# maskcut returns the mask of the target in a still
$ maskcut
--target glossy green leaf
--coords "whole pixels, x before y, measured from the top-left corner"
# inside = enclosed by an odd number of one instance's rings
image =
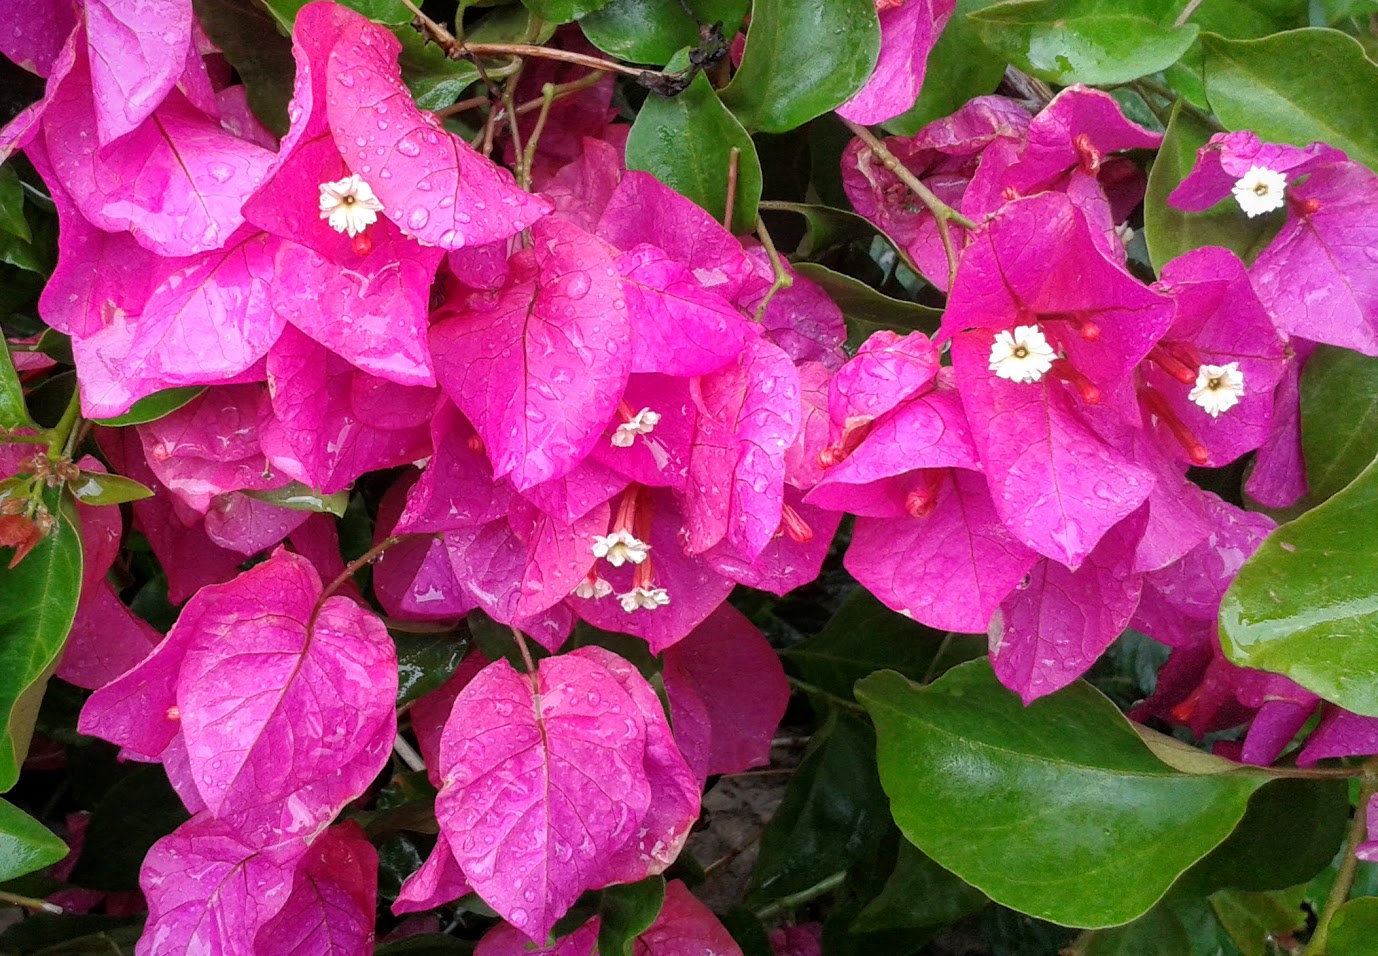
[[[723,99],[747,128],[754,131],[781,132],[793,129],[845,102],[865,84],[878,61],[880,34],[873,0],[829,0],[825,3],[800,3],[795,0],[755,0],[742,62],[731,83],[723,90]]]
[[[523,4],[535,15],[546,21],[557,24],[570,22],[600,9],[608,4],[611,0],[522,0]]]
[[[7,801],[0,800],[0,881],[7,881],[42,868],[58,861],[67,855],[69,849],[62,841],[41,824]]]
[[[278,29],[278,19],[253,0],[192,0],[197,20],[244,82],[249,105],[260,121],[271,130],[281,135],[288,129],[287,105],[291,97],[295,71],[290,40]]]
[[[1253,892],[1280,890],[1307,882],[1327,867],[1343,844],[1350,823],[1350,800],[1346,781],[1282,778],[1266,784],[1251,797],[1244,818],[1229,837],[1179,879],[1172,895],[1205,896],[1223,889]]]
[[[1224,891],[1211,895],[1210,904],[1220,924],[1243,956],[1273,956],[1278,951],[1273,942],[1306,927],[1307,913],[1302,907],[1302,893],[1300,887],[1288,890],[1263,893]]]
[[[1333,916],[1325,953],[1329,956],[1372,956],[1378,936],[1378,897],[1365,897],[1348,900]]]
[[[246,495],[284,509],[329,514],[342,518],[349,504],[349,491],[342,491],[327,495],[322,495],[304,484],[294,481],[280,488],[257,491],[245,491]]]
[[[875,765],[875,737],[868,723],[853,715],[835,711],[814,737],[801,764],[792,775],[782,801],[762,837],[757,865],[747,897],[747,905],[756,906],[807,889],[874,852],[888,825],[888,812]]]
[[[1366,57],[1361,44],[1340,31],[1320,28],[1292,30],[1259,40],[1236,41],[1209,34],[1202,36],[1207,97],[1215,113],[1229,130],[1253,129],[1264,140],[1304,145],[1314,141],[1323,141],[1347,152],[1351,158],[1378,170],[1378,125],[1373,120],[1372,104],[1378,101],[1378,65]]]
[[[1155,758],[1113,703],[1083,682],[1025,706],[999,683],[985,660],[960,665],[924,688],[889,670],[859,681],[856,695],[876,721],[881,777],[901,832],[934,860],[1003,905],[1058,924],[1095,928],[1119,925],[1148,912],[1180,874],[1225,839],[1244,814],[1249,796],[1267,779],[1259,774],[1192,776],[1174,770]]]
[[[1255,39],[1285,30],[1308,26],[1305,6],[1292,0],[1204,0],[1192,13],[1190,19],[1202,31],[1233,39]],[[1164,71],[1164,78],[1169,86],[1199,108],[1208,109],[1203,72],[1203,51],[1199,38],[1179,61]]]
[[[1186,929],[1174,913],[1165,905],[1159,905],[1132,922],[1122,926],[1096,932],[1083,952],[1084,956],[1182,956],[1190,951],[1190,939]]]
[[[1301,388],[1302,443],[1311,500],[1318,502],[1327,499],[1348,485],[1378,454],[1378,359],[1341,348],[1322,345],[1308,361],[1303,373]]]
[[[721,23],[724,36],[729,38],[736,34],[752,5],[749,0],[637,0],[614,0],[605,7],[580,19],[579,24],[588,40],[605,53],[628,62],[665,65],[681,48],[696,46],[700,41],[700,23],[707,25]]]
[[[863,909],[852,923],[851,930],[858,933],[903,929],[918,929],[943,926],[955,922],[982,909],[988,901],[985,895],[936,863],[906,840],[901,840],[894,869],[880,894]]]
[[[1059,85],[1078,83],[1101,85],[1123,83],[1160,71],[1177,61],[1192,46],[1199,29],[1190,23],[1175,28],[1172,24],[1181,4],[1161,0],[1016,0],[973,13],[968,19],[986,46],[999,56],[1032,75]]]
[[[973,98],[993,93],[1003,77],[1006,63],[991,54],[966,16],[993,5],[997,0],[958,0],[955,11],[930,54],[919,99],[909,111],[882,124],[892,134],[910,136],[932,121],[951,115]]]
[[[124,476],[83,470],[77,481],[70,485],[75,497],[83,504],[92,506],[115,505],[145,499],[153,496],[154,492],[142,484]]]
[[[57,507],[57,494],[47,494],[45,500],[58,519],[52,533],[39,542],[17,566],[9,569],[7,556],[0,569],[0,641],[0,787],[0,791],[8,790],[15,782],[27,751],[42,691],[60,653],[74,618],[82,580],[82,545],[72,506]]]
[[[463,633],[429,634],[416,634],[396,632],[392,635],[397,649],[399,678],[398,707],[408,704],[442,685],[457,669],[469,647],[469,641]]]
[[[7,164],[0,166],[0,231],[28,242],[33,238],[23,210],[24,201],[23,187],[13,165]]]
[[[206,390],[202,385],[166,389],[137,400],[126,413],[110,418],[97,420],[98,424],[114,427],[141,424],[157,420],[187,404]]]
[[[7,344],[0,340],[0,431],[7,429],[32,428],[36,427],[28,414],[23,389],[12,361]]]
[[[1169,205],[1168,197],[1190,172],[1195,163],[1198,149],[1205,145],[1215,130],[1195,113],[1179,105],[1172,112],[1164,140],[1150,171],[1144,207],[1144,232],[1150,258],[1155,269],[1161,270],[1164,264],[1185,253],[1204,246],[1222,246],[1231,249],[1248,264],[1271,239],[1280,224],[1271,217],[1247,218],[1232,196],[1204,212],[1186,212]]]
[[[91,816],[85,834],[81,853],[69,882],[82,887],[113,892],[137,890],[139,870],[145,855],[154,842],[171,832],[189,816],[160,766],[141,766],[122,778],[108,791]]]
[[[939,666],[961,662],[983,653],[987,640],[966,635],[955,636],[949,641],[946,634],[927,627],[888,608],[866,590],[858,587],[847,598],[826,626],[816,635],[781,652],[781,656],[809,683],[839,697],[851,699],[855,682],[875,671],[890,668],[914,679],[922,679],[934,666],[935,655],[942,654]]]
[[[17,236],[0,231],[0,262],[7,264],[31,273],[46,274],[48,269],[44,259],[39,250],[31,243]]]
[[[720,222],[725,216],[731,149],[739,149],[738,182],[732,226],[735,233],[747,232],[754,227],[762,185],[761,167],[753,142],[736,118],[719,101],[706,76],[700,73],[683,93],[674,97],[648,96],[631,129],[626,146],[627,168],[647,171],[668,186],[702,206]]]
[[[454,104],[466,89],[479,78],[477,67],[470,61],[449,59],[438,45],[429,42],[407,24],[393,30],[403,45],[399,60],[403,80],[420,108],[434,111]]]
[[[636,937],[651,927],[661,910],[665,896],[666,881],[663,876],[652,876],[635,883],[616,885],[607,888],[602,893],[599,912],[601,918],[598,937],[598,951],[601,956],[631,956]]]
[[[1378,495],[1378,464],[1369,465],[1350,485],[1316,508],[1274,530],[1241,569],[1222,600],[1219,619],[1222,645],[1228,658],[1238,666],[1267,670],[1285,675],[1316,694],[1362,715],[1378,717],[1378,514],[1373,507]]]
[[[842,311],[848,325],[848,345],[854,348],[876,331],[888,330],[904,334],[918,330],[931,336],[940,326],[942,314],[940,310],[886,296],[860,281],[813,263],[800,263],[795,267],[799,272],[822,287],[830,296]]]

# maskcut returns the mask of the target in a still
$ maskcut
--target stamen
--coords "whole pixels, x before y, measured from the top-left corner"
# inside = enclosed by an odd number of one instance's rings
[[[1187,425],[1178,417],[1166,400],[1161,394],[1149,387],[1143,387],[1138,392],[1152,415],[1166,427],[1196,465],[1205,465],[1209,458],[1208,451]]]
[[[1076,136],[1073,142],[1079,158],[1079,166],[1084,172],[1094,175],[1101,169],[1102,155],[1092,143],[1088,134],[1082,133]]]
[[[819,467],[826,469],[835,466],[850,456],[869,434],[873,427],[874,419],[867,417],[856,417],[848,420],[838,441],[820,451],[818,458]]]
[[[1102,399],[1102,392],[1086,376],[1077,369],[1066,359],[1059,358],[1053,362],[1050,372],[1054,377],[1070,384],[1077,389],[1082,400],[1089,405],[1098,405]]]
[[[795,542],[801,544],[809,542],[813,537],[813,531],[807,522],[790,505],[784,504],[782,510],[782,519],[775,536],[786,535]]]
[[[927,518],[932,514],[937,502],[945,474],[942,469],[927,469],[920,472],[918,478],[919,485],[908,493],[905,500],[905,511],[914,518]]]
[[[1170,375],[1181,383],[1189,385],[1195,383],[1197,376],[1197,371],[1195,367],[1190,367],[1170,352],[1160,344],[1151,349],[1147,357],[1149,361],[1157,365]]]

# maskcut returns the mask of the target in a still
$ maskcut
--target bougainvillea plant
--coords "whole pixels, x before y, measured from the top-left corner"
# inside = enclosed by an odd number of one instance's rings
[[[1364,0],[396,0],[0,0],[0,793],[0,953],[273,956],[470,953],[482,956],[795,956],[929,953],[1361,956],[1378,952],[1378,70],[1378,2]]]

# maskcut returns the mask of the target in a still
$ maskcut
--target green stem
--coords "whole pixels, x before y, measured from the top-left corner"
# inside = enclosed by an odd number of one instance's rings
[[[853,712],[862,714],[866,713],[865,709],[854,702],[842,698],[813,684],[789,676],[788,682],[792,687],[810,696],[824,700],[830,704]]]
[[[1198,119],[1217,131],[1224,132],[1225,128],[1215,116],[1201,110],[1184,97],[1180,97],[1175,91],[1154,80],[1145,77],[1134,81],[1130,85],[1137,93],[1144,89],[1171,103],[1180,104],[1181,108],[1192,114]]]
[[[307,622],[307,636],[308,642],[314,631],[314,626],[325,603],[331,597],[361,568],[380,559],[386,551],[410,537],[410,535],[392,535],[372,547],[346,566],[325,588],[316,602]]]
[[[538,144],[543,134],[552,106],[557,94],[558,86],[547,82],[542,88],[542,92],[540,110],[530,138],[526,145],[521,167],[521,171],[525,179],[524,188],[530,189],[531,169],[534,163]]]
[[[794,279],[786,270],[775,245],[763,221],[758,216],[756,224],[756,232],[765,249],[774,274],[774,282],[756,310],[755,319],[758,323],[762,322],[765,314],[771,301],[780,290],[792,287]]]
[[[6,903],[28,909],[57,914],[64,913],[62,907],[45,901],[0,890],[0,903]]]
[[[801,891],[782,898],[756,911],[757,918],[763,921],[771,918],[783,912],[795,909],[835,890],[845,881],[846,871],[840,871],[827,877],[816,884]]]
[[[47,433],[46,438],[49,444],[48,457],[55,462],[65,456],[70,456],[71,449],[67,447],[77,431],[76,426],[80,418],[80,388],[75,388],[63,415],[56,426]]]
[[[1368,804],[1378,790],[1378,760],[1371,760],[1365,764],[1366,773],[1344,851],[1344,855],[1329,896],[1319,917],[1315,931],[1304,952],[1304,956],[1321,956],[1326,950],[1330,925],[1336,912],[1347,901],[1355,879],[1358,863],[1356,851],[1366,838],[1366,821]]]

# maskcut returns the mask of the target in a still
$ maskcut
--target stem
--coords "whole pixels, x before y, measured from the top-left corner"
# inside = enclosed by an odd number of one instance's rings
[[[426,769],[423,758],[399,732],[394,740],[393,749],[396,754],[411,771],[422,771]]]
[[[771,918],[785,911],[794,909],[827,894],[837,888],[845,881],[846,870],[830,875],[809,888],[782,898],[756,911],[757,918],[763,921]]]
[[[1366,773],[1344,851],[1344,856],[1329,896],[1319,917],[1315,931],[1304,952],[1304,956],[1321,956],[1326,950],[1329,928],[1336,911],[1347,901],[1355,879],[1358,863],[1355,852],[1365,839],[1367,811],[1368,804],[1378,790],[1378,759],[1370,759],[1365,765]]]
[[[953,632],[948,632],[943,639],[930,664],[922,678],[920,683],[925,685],[931,682],[937,675],[937,669],[943,656],[949,648],[954,636]]]
[[[780,256],[764,223],[758,216],[756,223],[756,231],[766,251],[775,277],[772,285],[756,309],[755,321],[761,323],[771,301],[780,290],[792,287],[793,279],[786,271]]]
[[[525,160],[526,156],[523,146],[517,117],[515,113],[514,90],[524,67],[524,61],[518,61],[516,69],[511,77],[505,82],[502,100],[504,112],[506,116],[516,164],[516,177],[520,188],[530,191],[530,172]]]
[[[593,72],[579,79],[554,86],[553,101],[594,86],[604,78],[597,72]],[[539,109],[544,109],[545,95],[540,96],[516,107],[515,112],[520,115]]]
[[[537,669],[532,657],[524,635],[519,628],[512,626],[511,630],[513,634],[520,651],[528,673],[533,676],[537,673]]]
[[[740,161],[740,148],[732,147],[729,154],[727,186],[723,224],[728,231],[732,231],[732,226],[738,189],[738,185]]]
[[[767,826],[763,825],[756,828],[755,832],[745,841],[729,850],[725,855],[706,866],[703,872],[705,879],[717,871],[728,866],[744,852],[757,843],[763,835]]]
[[[62,915],[64,911],[62,907],[42,900],[15,894],[6,891],[0,890],[0,902],[29,909]]]
[[[308,641],[313,633],[315,624],[325,602],[337,592],[359,569],[381,558],[386,551],[405,540],[411,535],[392,535],[375,545],[359,557],[349,563],[339,575],[327,585],[316,602],[307,623],[307,635]]]
[[[1166,128],[1170,120],[1170,110],[1165,112],[1163,108],[1150,93],[1150,91],[1135,83],[1130,83],[1129,87],[1141,100],[1158,121]]]
[[[1189,0],[1182,12],[1181,12],[1172,25],[1174,29],[1182,26],[1186,23],[1203,1],[1204,0]]]
[[[1223,132],[1225,128],[1214,116],[1201,110],[1188,100],[1177,95],[1174,91],[1158,82],[1147,77],[1143,77],[1128,84],[1138,92],[1142,89],[1150,92],[1171,103],[1178,104],[1185,110],[1215,130]]]
[[[480,95],[461,100],[447,107],[434,111],[434,115],[440,118],[444,118],[486,105],[491,104],[491,98],[487,95]]]
[[[49,445],[49,439],[42,435],[18,435],[7,433],[0,434],[0,444],[26,444]]]
[[[526,145],[525,153],[521,165],[521,170],[525,175],[525,180],[524,188],[530,189],[530,173],[534,160],[538,144],[548,120],[549,114],[556,95],[557,88],[554,84],[546,83],[542,88],[542,92],[540,110],[530,138]],[[514,109],[514,120],[517,111]]]
[[[75,426],[80,418],[80,394],[79,389],[75,389],[61,418],[55,427],[46,436],[49,443],[48,457],[52,460],[56,461],[71,451],[66,447],[76,430]]]
[[[821,688],[809,683],[789,676],[787,679],[790,686],[810,696],[819,698],[835,706],[857,713],[867,713],[864,708],[852,701],[846,700]]]

